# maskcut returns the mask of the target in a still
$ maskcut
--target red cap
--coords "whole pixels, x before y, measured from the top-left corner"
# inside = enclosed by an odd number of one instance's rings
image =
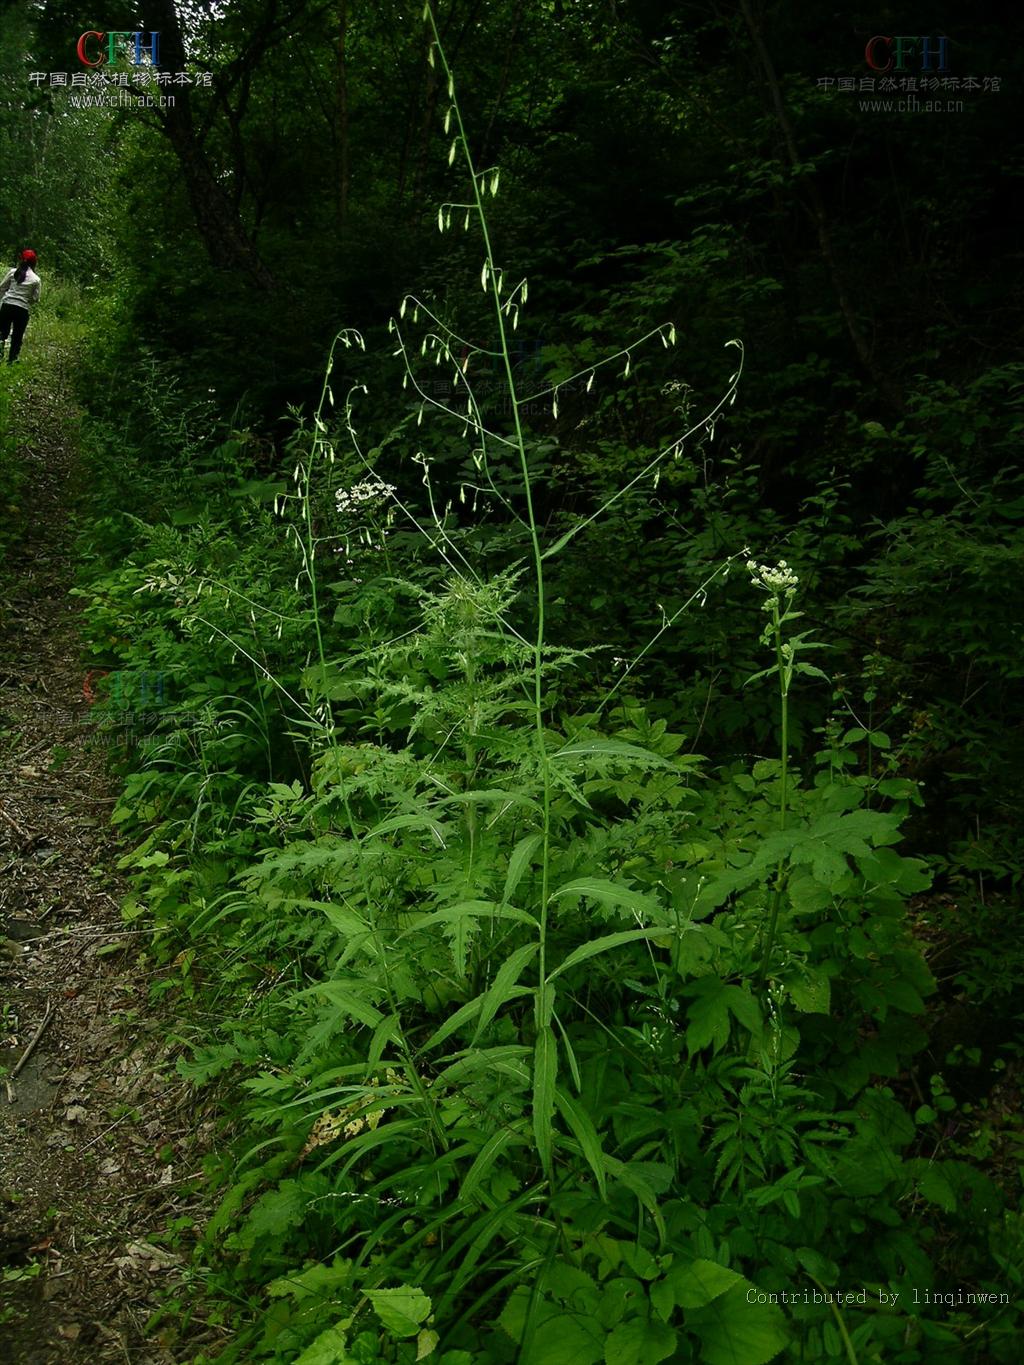
[[[21,254],[21,260],[30,264],[35,264],[37,260],[37,257],[35,252],[31,250],[24,250]]]

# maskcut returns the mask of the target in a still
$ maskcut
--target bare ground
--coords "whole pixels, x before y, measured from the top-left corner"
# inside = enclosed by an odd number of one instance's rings
[[[212,1132],[173,1069],[172,1024],[154,1012],[149,999],[152,966],[144,953],[147,932],[121,922],[117,846],[109,822],[116,792],[102,735],[91,725],[71,586],[74,570],[75,413],[67,388],[68,355],[57,348],[38,356],[29,371],[3,370],[0,382],[10,385],[25,482],[15,494],[0,489],[0,515],[17,529],[0,571],[0,1037],[0,1360],[15,1365],[121,1362],[148,1365],[191,1358],[170,1324],[146,1326],[166,1293],[182,1290],[190,1225],[199,1215],[191,1180]]]

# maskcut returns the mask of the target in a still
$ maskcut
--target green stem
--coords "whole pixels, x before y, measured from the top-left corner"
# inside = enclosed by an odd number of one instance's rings
[[[781,720],[780,727],[781,763],[780,781],[779,822],[780,832],[784,832],[786,825],[788,794],[788,702],[789,676],[783,651],[782,624],[779,608],[779,599],[776,595],[772,600],[772,631],[774,636],[779,683]],[[777,931],[783,888],[784,859],[780,859],[776,869],[768,923],[757,980],[757,989],[761,990],[767,977],[768,969]]]
[[[533,646],[533,678],[534,732],[542,783],[542,856],[537,1007],[539,1027],[546,982],[546,947],[549,889],[551,786],[543,713],[543,651],[545,635],[545,585],[542,550],[532,495],[532,484],[521,417],[522,402],[518,396],[508,340],[505,315],[499,290],[499,282],[481,189],[454,89],[454,79],[441,43],[432,6],[427,8],[436,50],[446,77],[449,97],[457,128],[457,135],[469,173],[484,246],[486,263],[498,330],[499,346],[509,392],[514,429],[514,446],[518,454],[531,544],[537,599],[536,631]]]

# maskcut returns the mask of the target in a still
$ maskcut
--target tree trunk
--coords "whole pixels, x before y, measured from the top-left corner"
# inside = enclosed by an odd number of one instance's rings
[[[346,56],[348,10],[346,0],[340,0],[339,13],[339,33],[337,51],[337,77],[339,176],[337,192],[337,217],[339,231],[343,230],[346,223],[350,182],[350,158],[347,69]]]
[[[260,288],[271,291],[276,283],[265,265],[235,205],[216,175],[195,126],[189,85],[173,86],[174,105],[158,111],[162,129],[174,151],[181,169],[197,228],[211,262],[217,267],[245,274]],[[143,11],[146,28],[161,33],[160,69],[172,72],[184,70],[186,59],[183,39],[174,0],[144,0]]]
[[[820,190],[811,176],[802,176],[801,181],[806,192],[807,207],[816,231],[820,253],[831,281],[848,335],[862,366],[881,394],[898,413],[903,411],[902,399],[889,379],[877,365],[856,315],[835,255],[830,222]],[[797,146],[793,126],[784,102],[776,71],[750,0],[740,0],[740,7],[763,70],[782,140],[791,169],[795,172],[802,163]]]

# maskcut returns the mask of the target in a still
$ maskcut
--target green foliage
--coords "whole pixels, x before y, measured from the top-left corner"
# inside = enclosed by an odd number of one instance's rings
[[[153,989],[181,1009],[185,1079],[220,1088],[232,1125],[205,1178],[220,1202],[197,1251],[198,1283],[229,1331],[219,1361],[558,1365],[568,1361],[1013,1361],[1022,1268],[1012,1120],[964,1094],[963,1076],[992,1061],[989,1038],[941,1038],[941,1014],[960,993],[1010,1022],[1019,970],[1012,895],[1019,881],[1019,594],[1019,366],[913,379],[928,354],[890,357],[906,387],[897,417],[847,353],[826,251],[796,248],[812,182],[830,197],[832,150],[816,145],[820,98],[782,90],[807,157],[783,165],[731,22],[533,5],[489,9],[459,55],[477,75],[464,111],[440,46],[408,111],[373,85],[386,39],[397,71],[419,72],[423,39],[381,11],[352,18],[348,87],[329,10],[295,18],[318,101],[288,104],[301,68],[273,60],[278,18],[246,0],[196,34],[222,77],[201,151],[264,259],[283,262],[289,307],[276,313],[237,262],[217,262],[178,176],[182,149],[142,126],[118,132],[125,213],[88,219],[78,274],[122,255],[91,294],[84,445],[96,485],[81,586],[96,716],[125,782],[114,816],[134,885],[124,913],[152,930]],[[876,277],[902,284],[882,240],[850,223],[833,244],[873,305]],[[467,173],[466,203],[442,204],[440,246],[425,265],[444,162],[421,131],[436,113]],[[922,1292],[957,1284],[1016,1296],[989,1309],[930,1304]],[[503,178],[472,155],[463,115],[505,143]],[[532,270],[533,308],[491,249],[498,228]],[[74,168],[98,152],[96,139],[48,117]],[[340,331],[317,402],[322,344],[342,310],[369,328]],[[386,329],[382,305],[417,274],[427,280]],[[742,357],[720,345],[736,333],[752,342],[742,404],[733,409]],[[632,129],[637,147],[610,195],[606,165]],[[261,419],[306,396],[283,434]],[[946,245],[956,216],[948,203],[930,212]],[[855,154],[869,163],[884,144],[870,129]],[[828,1302],[835,1288],[864,1290],[864,1302]],[[517,350],[519,313],[539,344]],[[998,1038],[1010,1080],[1020,1058]],[[512,19],[520,42],[491,40]]]

